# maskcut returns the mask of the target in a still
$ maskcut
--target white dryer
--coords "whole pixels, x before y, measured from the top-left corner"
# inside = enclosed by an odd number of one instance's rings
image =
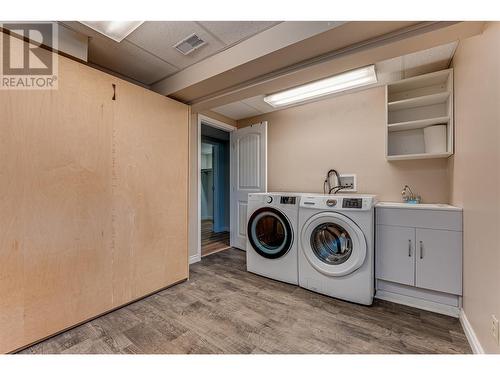
[[[302,196],[300,201],[299,220],[300,239],[298,256],[299,274],[299,285],[304,288],[334,297],[366,305],[372,304],[374,292],[374,205],[376,201],[375,196],[369,195],[329,195],[311,194]]]
[[[293,193],[249,193],[248,198],[247,231],[247,247],[246,251],[247,265],[247,270],[253,273],[284,282],[297,285],[298,281],[297,246],[297,227],[300,195]]]

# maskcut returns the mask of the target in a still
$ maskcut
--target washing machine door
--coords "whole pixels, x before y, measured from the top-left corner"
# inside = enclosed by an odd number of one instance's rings
[[[352,220],[341,214],[333,212],[324,212],[312,216],[305,224],[302,229],[301,236],[301,248],[305,256],[311,265],[318,271],[329,276],[342,276],[350,274],[359,268],[365,260],[367,247],[366,240],[362,231]]]
[[[271,207],[263,207],[255,211],[248,220],[247,233],[249,241],[255,251],[264,258],[275,259],[282,257],[290,250],[293,242],[293,232],[291,224],[289,220],[283,212]]]

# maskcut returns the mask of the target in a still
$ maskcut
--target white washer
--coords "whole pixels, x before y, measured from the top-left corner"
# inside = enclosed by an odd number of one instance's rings
[[[374,206],[376,200],[374,195],[327,195],[311,194],[302,196],[300,201],[299,220],[300,239],[298,255],[299,275],[299,285],[307,289],[341,299],[366,305],[372,304],[374,292]]]
[[[247,271],[291,284],[298,285],[297,243],[298,215],[300,195],[295,193],[249,193],[248,198],[247,233]]]

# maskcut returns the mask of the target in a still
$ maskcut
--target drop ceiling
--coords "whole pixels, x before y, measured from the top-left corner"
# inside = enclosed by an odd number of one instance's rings
[[[382,84],[393,81],[448,68],[459,41],[454,42],[387,60],[375,63],[378,80],[378,84]],[[241,100],[211,109],[213,111],[230,118],[234,120],[239,120],[260,115],[266,113],[272,112],[278,110],[263,101],[264,95],[260,95]]]
[[[114,41],[86,26],[76,21],[64,21],[64,25],[80,33],[89,37],[88,63],[149,86],[186,68],[226,49],[279,23],[270,21],[212,21],[208,22],[188,21],[146,21],[129,35],[120,43]],[[194,33],[195,33],[208,43],[187,56],[180,53],[173,48],[176,43]]]

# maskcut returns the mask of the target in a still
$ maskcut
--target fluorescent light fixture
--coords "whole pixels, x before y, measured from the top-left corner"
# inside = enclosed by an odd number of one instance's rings
[[[145,21],[80,21],[81,23],[106,36],[112,39],[117,42],[120,42],[124,39]]]
[[[264,97],[264,101],[274,107],[278,107],[285,106],[339,92],[371,84],[376,83],[377,79],[374,65],[370,65],[365,67],[353,70],[330,77],[270,95]]]

